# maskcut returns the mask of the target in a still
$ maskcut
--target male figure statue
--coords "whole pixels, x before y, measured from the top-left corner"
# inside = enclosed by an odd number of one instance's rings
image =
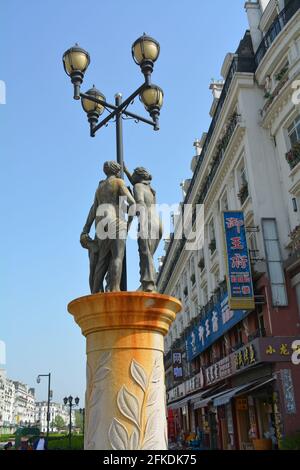
[[[121,168],[119,164],[114,161],[108,161],[104,163],[103,170],[107,177],[105,181],[100,181],[99,185],[96,191],[94,202],[91,208],[81,235],[80,240],[82,246],[89,250],[90,266],[90,278],[89,278],[91,293],[104,292],[103,282],[106,275],[107,282],[106,291],[115,292],[120,291],[120,285],[122,273],[123,260],[128,229],[125,214],[125,200],[130,207],[135,204],[134,199],[124,182],[120,177]],[[96,230],[95,238],[93,241],[88,234],[94,221]]]

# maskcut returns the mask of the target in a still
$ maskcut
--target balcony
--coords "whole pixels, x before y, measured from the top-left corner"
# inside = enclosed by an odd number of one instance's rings
[[[266,92],[265,97],[267,100],[262,110],[261,111],[261,115],[263,116],[265,115],[272,104],[274,100],[280,93],[284,86],[288,81],[289,79],[288,72],[288,68],[283,69],[284,72],[281,76],[280,72],[277,76],[277,77],[281,77],[276,80],[279,82],[275,88],[272,93]]]
[[[257,66],[259,65],[266,53],[282,30],[295,14],[299,10],[300,6],[299,0],[291,0],[288,4],[280,13],[276,18],[270,27],[260,44],[255,55],[255,62]]]
[[[199,194],[197,203],[202,205],[208,192],[212,184],[215,175],[222,161],[232,136],[237,126],[240,121],[240,114],[234,113],[229,120],[226,131],[222,139],[218,142],[215,156],[214,156],[210,172],[203,185],[201,189]]]
[[[291,170],[300,162],[300,142],[296,142],[292,147],[290,151],[286,153],[286,159],[289,165]]]
[[[290,242],[287,247],[290,251],[290,254],[288,259],[284,262],[284,267],[288,270],[286,271],[291,271],[297,267],[300,263],[300,225],[299,225],[295,227],[295,229],[290,233],[289,238],[290,236]]]
[[[200,169],[207,153],[216,127],[225,102],[230,90],[231,85],[236,73],[254,73],[256,69],[252,47],[251,37],[249,32],[247,32],[238,49],[237,53],[233,59],[230,67],[212,120],[202,150],[201,155],[198,159],[194,173],[186,194],[183,205],[188,204],[190,196],[199,175]],[[196,204],[202,204],[208,192],[217,171],[225,154],[225,151],[229,144],[232,136],[240,120],[240,115],[234,113],[228,121],[227,128],[223,137],[218,143],[215,156],[213,158],[212,166],[210,172],[203,185],[197,198]],[[164,282],[160,287],[160,291],[164,293],[185,244],[184,236],[179,242],[169,269]],[[170,238],[170,242],[164,259],[167,260],[172,248],[174,240],[174,233]],[[164,266],[158,273],[157,285],[164,271]],[[196,219],[196,210],[194,210],[192,222],[194,223]]]

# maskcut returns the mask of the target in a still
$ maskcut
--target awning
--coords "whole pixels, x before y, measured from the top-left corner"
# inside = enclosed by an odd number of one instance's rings
[[[205,391],[202,390],[201,392],[190,396],[191,401],[191,405],[192,404],[199,402],[203,397],[203,399],[214,394],[218,391],[222,393],[223,393],[225,385],[219,385],[212,388],[204,390]]]
[[[238,387],[236,387],[217,397],[213,400],[213,406],[217,407],[225,404],[229,403],[232,398],[236,395],[243,390],[244,390],[249,387],[250,384],[249,383]]]
[[[205,407],[209,403],[215,398],[220,396],[224,394],[225,392],[223,391],[216,394],[213,394],[206,397],[202,400],[198,401],[195,403],[194,404],[194,409],[197,409]]]
[[[252,387],[248,390],[247,389],[247,393],[248,393],[259,388],[260,388],[273,381],[276,380],[275,377],[272,377],[264,381],[258,383]]]
[[[170,409],[175,410],[180,408],[186,405],[187,405],[188,401],[189,401],[189,397],[186,397],[186,398],[176,402],[168,404],[167,408]]]
[[[234,388],[226,392],[225,392],[218,397],[214,397],[213,404],[215,407],[223,405],[229,403],[231,399],[235,396],[238,396],[245,393],[246,392],[248,393],[263,386],[272,381],[276,379],[272,377],[264,381],[257,381],[248,383]]]

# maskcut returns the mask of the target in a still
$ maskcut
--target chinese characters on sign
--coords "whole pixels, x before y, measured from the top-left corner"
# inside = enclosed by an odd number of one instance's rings
[[[232,370],[230,356],[227,356],[215,364],[206,368],[205,373],[206,385],[211,385],[232,375]]]
[[[182,355],[181,352],[174,352],[172,353],[173,365],[173,372],[174,380],[180,380],[184,377],[183,376]]]
[[[251,310],[255,308],[250,261],[248,251],[245,226],[243,211],[229,211],[224,213],[224,228],[226,252],[226,258],[228,270],[227,281],[228,281],[229,299],[229,305],[232,310],[246,309]]]
[[[203,319],[202,319],[193,327],[186,340],[187,361],[191,361],[210,346],[236,324],[245,318],[248,312],[243,310],[237,310],[233,311],[229,309],[228,302],[228,297],[226,294],[219,303],[214,305],[214,306]]]
[[[253,344],[250,343],[249,345],[241,349],[235,353],[235,370],[239,370],[252,365],[256,363],[257,361],[257,357],[255,349]]]
[[[291,371],[290,369],[284,369],[280,371],[284,398],[286,413],[289,414],[295,414],[296,412],[296,404],[295,399],[293,382],[292,378]]]

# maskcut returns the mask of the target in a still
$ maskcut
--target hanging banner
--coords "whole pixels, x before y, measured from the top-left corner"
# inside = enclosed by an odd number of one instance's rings
[[[187,360],[191,361],[209,347],[235,325],[244,319],[249,313],[247,310],[230,310],[228,303],[228,296],[226,293],[207,313],[202,319],[199,319],[191,329],[186,338],[186,344]]]
[[[255,306],[250,261],[247,243],[244,215],[242,211],[228,211],[223,212],[224,222],[225,254],[227,269],[228,301],[231,310],[253,310]]]
[[[172,351],[172,359],[173,377],[174,381],[182,381],[183,377],[183,369],[182,356],[181,351]]]

